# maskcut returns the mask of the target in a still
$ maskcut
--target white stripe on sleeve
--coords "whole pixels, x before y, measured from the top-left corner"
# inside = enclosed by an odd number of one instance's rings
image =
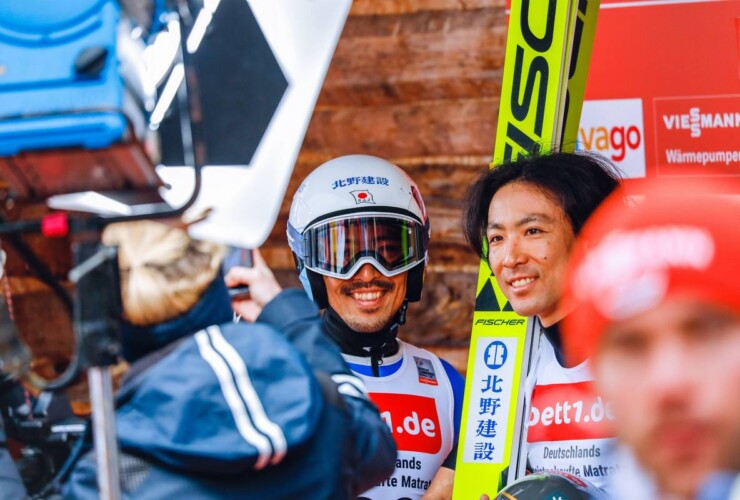
[[[269,440],[255,429],[250,420],[247,409],[235,386],[229,369],[224,361],[214,350],[210,344],[208,334],[203,330],[194,335],[201,356],[213,370],[219,382],[222,392],[236,424],[237,429],[245,441],[257,449],[259,456],[255,464],[255,469],[261,469],[266,466],[270,458],[272,450]]]
[[[223,356],[233,374],[238,389],[258,430],[269,437],[273,446],[274,454],[271,461],[273,465],[279,463],[286,454],[287,446],[285,435],[279,425],[270,420],[266,413],[259,397],[251,382],[248,371],[243,359],[233,346],[227,341],[217,326],[211,326],[206,329],[217,352]]]
[[[351,395],[355,395],[357,397],[367,397],[367,391],[364,382],[359,378],[353,375],[345,374],[335,374],[330,377],[338,385],[340,393]],[[350,386],[356,390],[359,394],[350,394],[348,389],[342,389],[343,386]]]

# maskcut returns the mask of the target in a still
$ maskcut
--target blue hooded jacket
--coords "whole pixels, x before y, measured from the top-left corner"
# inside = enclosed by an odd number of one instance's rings
[[[125,357],[134,362],[118,393],[116,423],[121,455],[122,499],[202,498],[317,499],[350,498],[391,475],[395,464],[396,450],[392,437],[373,404],[366,398],[361,381],[346,367],[337,347],[323,334],[317,308],[301,290],[285,290],[267,305],[255,324],[232,323],[229,297],[221,279],[216,279],[195,307],[184,315],[146,330],[128,325],[122,334]],[[95,458],[91,451],[77,463],[66,486],[65,498],[98,499]]]

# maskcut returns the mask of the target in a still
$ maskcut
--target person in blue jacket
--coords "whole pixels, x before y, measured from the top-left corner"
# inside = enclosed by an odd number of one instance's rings
[[[220,267],[224,252],[221,246],[191,239],[184,230],[149,221],[111,225],[104,234],[104,243],[118,246],[125,322],[122,329],[123,356],[131,365],[116,397],[117,436],[121,452],[121,498],[150,499],[173,498],[348,499],[392,474],[397,451],[389,430],[367,397],[362,383],[346,366],[339,351],[322,330],[318,309],[301,290],[282,291],[257,251],[250,281],[251,298],[246,305],[254,314],[255,323],[233,322],[232,306]],[[95,458],[91,451],[76,464],[64,491],[66,498],[85,499],[98,498]]]

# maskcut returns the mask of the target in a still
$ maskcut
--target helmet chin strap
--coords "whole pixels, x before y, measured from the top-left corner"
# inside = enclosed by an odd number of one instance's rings
[[[337,343],[343,353],[361,357],[370,357],[373,376],[379,376],[379,366],[383,364],[383,358],[395,354],[398,350],[397,334],[399,327],[405,324],[408,305],[408,300],[404,299],[403,303],[388,325],[377,332],[363,333],[353,330],[331,307],[327,307],[323,316],[323,320],[329,334]]]
[[[395,338],[399,327],[405,324],[407,319],[408,299],[404,298],[403,302],[399,310],[393,318],[388,328],[393,333],[393,337]]]

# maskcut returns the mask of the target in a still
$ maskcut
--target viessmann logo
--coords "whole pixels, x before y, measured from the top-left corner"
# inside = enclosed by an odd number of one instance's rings
[[[728,95],[669,97],[655,98],[653,103],[657,160],[657,174],[673,176],[678,175],[707,176],[707,166],[715,171],[712,175],[726,175],[735,176],[740,174],[740,149],[738,141],[738,133],[740,129],[740,94]]]
[[[702,136],[702,131],[706,129],[723,129],[740,128],[740,112],[718,112],[702,110],[698,105],[690,108],[688,113],[674,114],[664,114],[661,116],[663,124],[666,130],[689,130],[691,138],[697,138]]]

